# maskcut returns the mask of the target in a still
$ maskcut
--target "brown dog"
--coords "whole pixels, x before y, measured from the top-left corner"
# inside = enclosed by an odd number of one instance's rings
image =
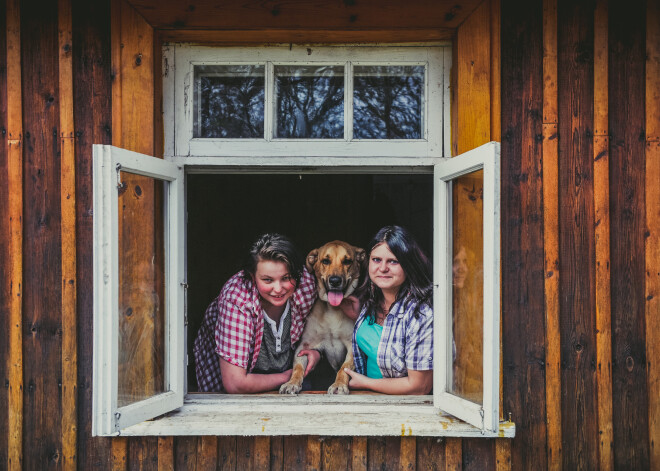
[[[333,241],[311,251],[307,257],[306,264],[309,271],[315,274],[317,281],[318,297],[306,322],[300,344],[296,351],[291,379],[280,387],[280,394],[296,394],[301,390],[304,373],[307,363],[307,356],[298,357],[298,353],[305,349],[317,349],[323,353],[337,373],[336,380],[328,389],[328,394],[348,394],[348,375],[344,372],[344,368],[353,369],[352,336],[354,321],[345,315],[338,306],[344,298],[354,292],[359,283],[366,256],[364,249],[358,248],[342,241]]]

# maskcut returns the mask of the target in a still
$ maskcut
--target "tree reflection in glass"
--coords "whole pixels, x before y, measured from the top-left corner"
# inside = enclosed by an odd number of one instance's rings
[[[211,66],[195,66],[195,107],[193,128],[194,138],[264,138],[265,67],[261,65],[215,65]]]
[[[353,128],[354,139],[420,139],[424,137],[422,133],[423,125],[422,112],[425,67],[421,66],[354,66],[354,92],[353,105],[354,109]]]
[[[275,66],[276,119],[275,132],[275,138],[306,138],[339,139],[344,137],[344,83],[343,66],[290,66]]]

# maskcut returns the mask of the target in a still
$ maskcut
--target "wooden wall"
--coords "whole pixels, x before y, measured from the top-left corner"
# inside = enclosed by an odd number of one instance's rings
[[[502,141],[502,275],[503,415],[510,414],[518,429],[515,440],[405,438],[263,437],[205,437],[91,438],[92,311],[92,215],[91,143],[112,143],[144,152],[160,152],[159,34],[123,0],[92,2],[80,0],[0,0],[0,179],[0,262],[2,326],[0,374],[6,387],[0,389],[0,469],[521,469],[660,469],[660,274],[657,268],[660,258],[660,11],[656,3],[550,0],[527,2],[485,0],[456,31],[452,89],[452,149],[458,153],[492,139]]]

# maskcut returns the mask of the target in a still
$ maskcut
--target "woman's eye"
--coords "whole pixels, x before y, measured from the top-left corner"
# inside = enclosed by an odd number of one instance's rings
[[[373,260],[371,261],[375,263],[379,263],[382,261],[380,260],[382,259],[378,258],[375,257],[370,260]]]
[[[390,264],[396,265],[399,264],[398,260],[390,260]]]
[[[331,263],[329,259],[325,259],[321,260],[321,262],[323,265],[330,265],[330,263]]]

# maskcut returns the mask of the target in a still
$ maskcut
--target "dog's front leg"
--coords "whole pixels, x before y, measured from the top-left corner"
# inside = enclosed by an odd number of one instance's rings
[[[350,393],[348,385],[350,378],[344,370],[346,368],[353,370],[354,368],[354,364],[352,350],[348,347],[348,352],[344,361],[344,362],[338,370],[335,382],[330,386],[328,390],[328,394],[335,394],[346,395]]]
[[[298,394],[302,388],[304,373],[308,363],[308,355],[298,356],[299,352],[307,347],[299,346],[295,353],[292,375],[289,381],[283,384],[280,388],[279,393],[282,394]]]

